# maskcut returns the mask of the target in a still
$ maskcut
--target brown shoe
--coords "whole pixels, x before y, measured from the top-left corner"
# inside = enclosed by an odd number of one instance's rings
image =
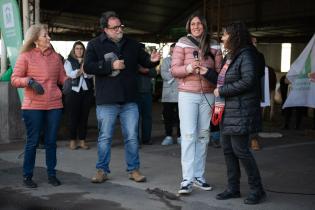
[[[98,169],[95,176],[93,178],[92,176],[91,182],[94,183],[101,183],[107,180],[108,178],[106,174],[102,169]]]
[[[251,149],[257,151],[259,151],[260,150],[260,146],[257,139],[252,139],[251,142]]]
[[[88,150],[89,148],[89,147],[85,142],[85,140],[80,140],[79,147],[83,149]]]
[[[69,148],[72,150],[76,150],[77,149],[76,142],[75,140],[70,140]]]
[[[129,179],[134,180],[136,182],[144,182],[146,181],[146,177],[142,175],[139,171],[140,170],[133,170],[135,171],[131,171],[129,174]]]

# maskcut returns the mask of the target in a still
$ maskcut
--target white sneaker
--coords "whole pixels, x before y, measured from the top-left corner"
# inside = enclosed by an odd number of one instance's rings
[[[193,186],[201,189],[207,191],[211,191],[213,189],[212,186],[211,187],[208,183],[207,184],[203,178],[199,178],[195,177],[193,184]]]
[[[192,191],[192,183],[183,184],[183,182],[182,182],[180,190],[177,192],[180,194],[190,194]]]
[[[170,136],[166,136],[162,142],[161,145],[165,146],[168,145],[172,145],[173,143],[173,138]]]
[[[177,137],[177,144],[179,144],[180,146],[181,142],[181,137]]]

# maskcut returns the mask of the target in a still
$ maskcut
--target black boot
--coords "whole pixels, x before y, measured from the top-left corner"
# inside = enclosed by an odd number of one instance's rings
[[[54,186],[58,186],[62,184],[61,183],[56,177],[57,176],[49,176],[48,179],[48,183]]]
[[[24,186],[26,186],[28,188],[37,188],[37,184],[34,182],[33,181],[31,177],[24,177],[23,182]]]
[[[234,191],[234,192],[228,189],[223,192],[216,195],[216,199],[219,200],[225,200],[233,198],[240,198],[241,196],[240,191]]]
[[[260,190],[262,191],[255,192],[251,192],[248,196],[244,201],[245,205],[246,204],[252,205],[257,204],[265,200],[266,196],[266,194],[264,190]]]

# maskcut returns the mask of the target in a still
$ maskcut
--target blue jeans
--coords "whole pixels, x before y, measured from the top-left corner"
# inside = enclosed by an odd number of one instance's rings
[[[25,177],[32,177],[35,163],[36,153],[36,147],[39,141],[41,131],[43,128],[45,138],[46,160],[47,172],[48,176],[55,176],[56,172],[55,167],[57,162],[56,155],[56,142],[58,130],[62,112],[62,109],[53,109],[51,110],[23,110],[22,113],[27,132],[27,138],[25,147],[24,152],[23,175]]]
[[[103,105],[97,105],[96,110],[97,117],[98,123],[99,134],[98,141],[98,160],[96,166],[97,169],[103,169],[106,173],[110,173],[109,167],[111,152],[111,146],[114,129],[116,120],[118,115],[120,116],[120,121],[122,128],[122,133],[124,138],[125,150],[125,157],[127,165],[127,172],[139,169],[140,162],[139,164],[138,138],[138,123],[139,115],[138,108],[136,103],[126,103],[121,105],[117,104]]]
[[[215,132],[211,132],[210,137],[212,142],[218,142],[219,144],[220,140],[220,131],[213,131]]]
[[[180,127],[181,133],[181,158],[182,172],[183,180],[188,183],[193,181],[194,177],[196,177],[204,179],[205,167],[207,152],[207,148],[209,141],[209,131],[211,111],[210,105],[214,104],[214,95],[209,93],[205,94],[184,92],[179,92],[178,104],[179,108]],[[210,104],[209,106],[208,101]]]

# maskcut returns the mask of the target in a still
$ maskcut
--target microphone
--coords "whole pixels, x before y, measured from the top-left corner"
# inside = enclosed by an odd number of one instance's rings
[[[195,60],[195,61],[199,61],[199,58],[198,51],[194,50],[196,51],[193,51],[193,56]],[[197,74],[199,74],[199,68],[197,68],[196,71]]]
[[[199,59],[198,51],[194,50],[196,51],[193,51],[193,56],[196,61],[200,60]]]

